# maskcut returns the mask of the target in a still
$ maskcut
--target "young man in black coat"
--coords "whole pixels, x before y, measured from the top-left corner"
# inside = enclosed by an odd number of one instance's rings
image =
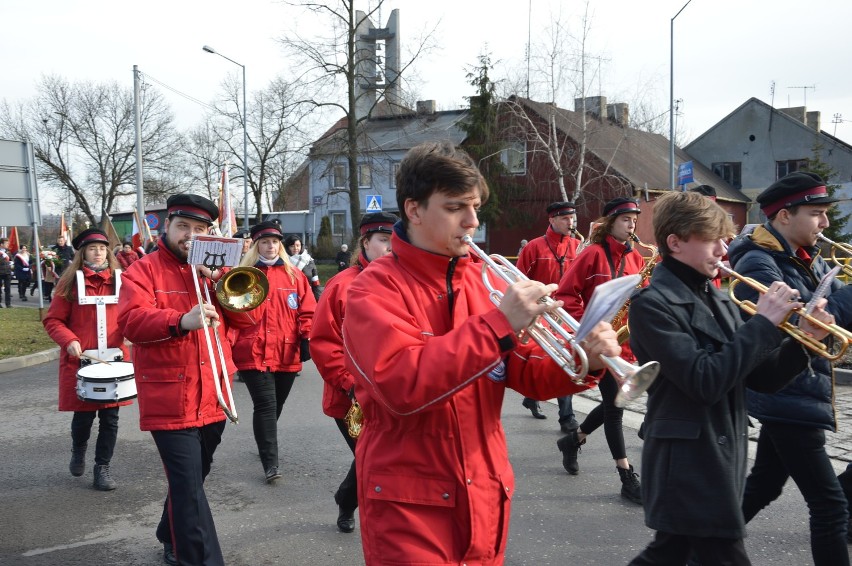
[[[655,538],[630,565],[684,564],[692,553],[703,564],[750,565],[743,542],[744,526],[741,503],[747,460],[747,423],[745,386],[770,392],[781,388],[807,365],[808,357],[801,346],[776,328],[794,308],[802,307],[797,292],[782,282],[773,282],[757,302],[757,314],[743,324],[737,305],[710,283],[726,250],[721,240],[734,232],[726,212],[711,200],[692,192],[670,192],[656,200],[653,223],[655,239],[664,260],[655,269],[651,284],[634,296],[630,308],[631,346],[640,364],[657,359],[662,371],[650,389],[643,431],[642,486],[646,525],[657,531]],[[827,321],[832,318],[819,307],[814,314]],[[821,338],[821,334],[809,326],[805,329]]]

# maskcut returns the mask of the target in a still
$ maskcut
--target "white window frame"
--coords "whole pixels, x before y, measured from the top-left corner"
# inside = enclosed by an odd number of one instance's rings
[[[333,188],[345,188],[347,183],[346,182],[347,175],[346,174],[346,168],[345,164],[334,164],[332,167],[332,180]]]
[[[508,171],[510,173],[514,175],[525,175],[527,171],[527,165],[526,161],[527,151],[526,141],[513,141],[507,143],[505,148],[501,151],[500,155],[501,161]]]
[[[346,211],[330,211],[329,216],[331,223],[331,231],[333,236],[345,236],[347,230],[346,215]]]
[[[372,188],[372,169],[371,164],[367,162],[368,163],[358,163],[358,180],[359,188]]]

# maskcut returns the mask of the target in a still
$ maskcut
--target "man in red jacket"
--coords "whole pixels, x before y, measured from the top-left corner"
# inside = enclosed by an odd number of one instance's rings
[[[193,279],[197,275],[187,261],[192,235],[205,235],[218,216],[218,207],[208,199],[197,195],[181,194],[168,198],[165,230],[157,249],[132,264],[123,277],[119,305],[118,324],[124,336],[134,344],[133,352],[140,416],[140,429],[151,431],[165,469],[169,488],[156,536],[164,544],[164,560],[169,564],[223,565],[224,561],[203,485],[225,426],[225,416],[218,404],[208,352],[204,333],[204,318],[212,322],[219,335],[229,376],[235,371],[223,312],[227,313],[227,321],[237,326],[249,326],[255,322],[249,315],[222,311],[217,304],[199,304]],[[207,278],[200,285],[209,285],[209,280],[222,274],[201,266],[198,271]]]
[[[544,236],[533,239],[521,250],[517,263],[517,268],[532,280],[547,284],[560,282],[562,276],[576,257],[577,249],[581,242],[576,236],[576,211],[574,202],[552,202],[546,209],[549,219],[549,225]],[[566,434],[578,427],[573,409],[572,396],[558,397],[560,429]],[[541,412],[539,401],[525,397],[522,403],[525,408],[529,409],[536,419],[545,419],[546,415]]]
[[[476,214],[488,196],[488,187],[470,157],[449,143],[425,143],[410,150],[400,164],[397,180],[397,203],[403,220],[394,227],[391,254],[374,260],[349,286],[343,332],[348,368],[355,379],[355,393],[364,413],[363,428],[355,447],[361,532],[366,564],[503,564],[515,484],[500,416],[507,387],[534,398],[547,398],[574,393],[594,385],[598,377],[590,376],[585,384],[574,384],[534,342],[520,344],[517,334],[538,316],[554,307],[538,302],[558,286],[523,280],[507,286],[499,307],[493,306],[482,280],[479,261],[473,261],[463,237],[473,234],[479,224]],[[601,322],[584,344],[592,369],[602,368],[599,354],[614,355],[620,351],[609,324]]]

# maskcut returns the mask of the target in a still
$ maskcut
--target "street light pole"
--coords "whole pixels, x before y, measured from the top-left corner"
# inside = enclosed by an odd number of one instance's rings
[[[675,169],[674,146],[675,129],[674,124],[674,56],[673,52],[674,28],[674,21],[677,17],[687,6],[693,0],[688,0],[676,14],[671,18],[670,27],[670,157],[670,189],[674,190],[675,184]]]
[[[249,218],[248,207],[249,203],[248,196],[248,184],[247,180],[248,174],[247,149],[247,111],[246,82],[246,66],[218,52],[210,46],[205,45],[201,48],[206,52],[216,54],[225,59],[241,67],[242,69],[243,110],[243,160],[244,172],[243,176],[244,194],[244,214],[243,229],[247,232],[249,229]]]

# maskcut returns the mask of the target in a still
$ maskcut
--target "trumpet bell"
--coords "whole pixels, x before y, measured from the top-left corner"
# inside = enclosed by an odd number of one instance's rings
[[[215,291],[218,302],[223,308],[233,312],[246,312],[257,308],[268,295],[269,285],[266,275],[258,268],[245,266],[233,268],[223,275],[217,283]]]
[[[660,370],[660,364],[656,361],[651,361],[637,368],[637,367],[620,358],[615,358],[615,365],[623,372],[621,376],[613,374],[619,385],[619,389],[614,402],[617,407],[622,408],[631,402],[637,399],[649,388],[656,378]]]

